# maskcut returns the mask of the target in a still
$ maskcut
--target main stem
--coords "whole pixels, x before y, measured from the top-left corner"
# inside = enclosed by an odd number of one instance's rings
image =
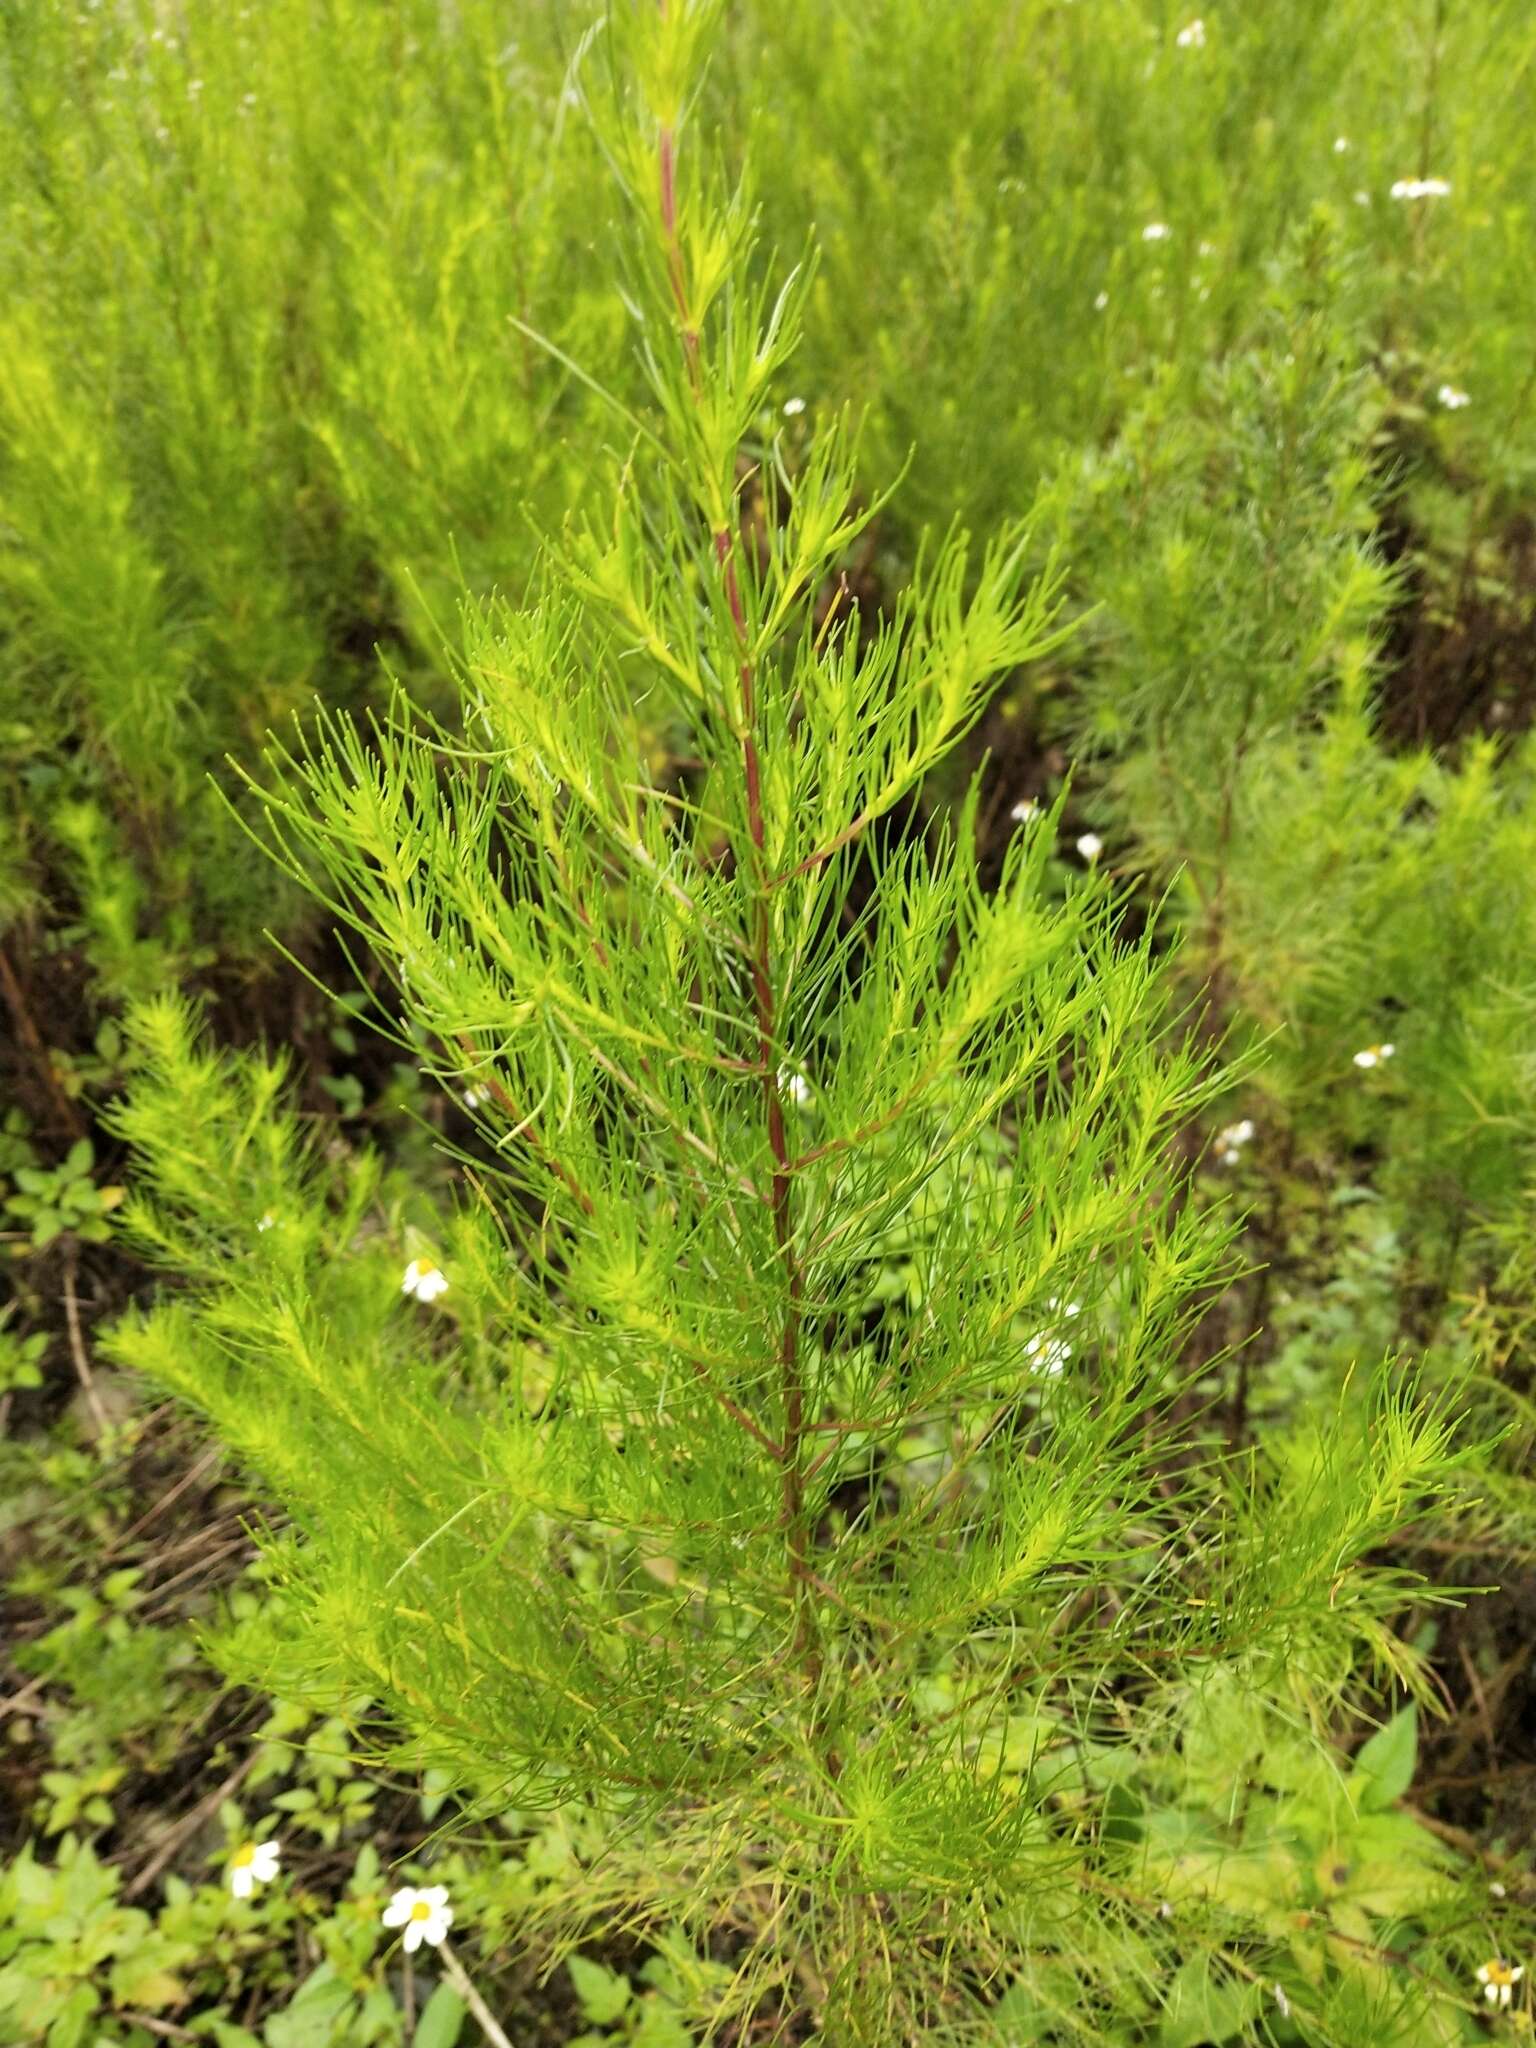
[[[773,1166],[767,1197],[776,1249],[785,1278],[786,1304],[777,1353],[783,1420],[779,1449],[784,1527],[795,1620],[796,1651],[811,1695],[819,1694],[823,1668],[806,1511],[804,1456],[806,1437],[805,1393],[800,1356],[804,1277],[795,1245],[791,1168],[777,1050],[777,1010],[773,969],[762,793],[762,767],[756,734],[756,678],[736,558],[739,536],[734,524],[734,501],[713,485],[710,491],[714,554],[736,641],[740,698],[740,733],[749,843],[739,867],[751,890],[749,956],[757,1028],[760,1077]],[[676,216],[676,135],[663,125],[658,142],[658,188],[670,288],[677,308],[690,389],[699,396],[699,335],[689,315],[686,266]]]

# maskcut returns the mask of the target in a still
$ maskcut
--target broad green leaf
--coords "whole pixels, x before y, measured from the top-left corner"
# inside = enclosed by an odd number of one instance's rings
[[[438,1985],[425,2005],[412,2037],[412,2048],[451,2048],[457,2042],[466,2010],[463,2000],[451,1984],[445,1982]]]
[[[1367,1741],[1356,1757],[1351,1782],[1364,1812],[1380,1812],[1406,1793],[1413,1779],[1417,1752],[1417,1707],[1411,1703],[1395,1715]]]
[[[625,1977],[579,1954],[567,1958],[574,1989],[585,2016],[596,2025],[610,2025],[624,2012],[631,1995],[631,1986]]]
[[[1239,2037],[1258,2004],[1259,1992],[1253,1984],[1217,1977],[1206,1956],[1196,1955],[1180,1970],[1170,1992],[1159,2034],[1159,2048],[1210,2048]]]
[[[353,1998],[346,1984],[338,1979],[329,1965],[324,1963],[301,1985],[289,2007],[267,2019],[263,2033],[268,2048],[332,2048],[335,2042],[347,2039],[343,2019],[352,2017]]]

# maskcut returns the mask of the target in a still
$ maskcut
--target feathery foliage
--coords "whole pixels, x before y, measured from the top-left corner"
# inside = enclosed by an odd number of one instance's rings
[[[1034,2038],[1091,2039],[1141,2013],[1173,1955],[1202,1974],[1188,2011],[1258,1980],[1288,1940],[1260,1906],[1144,1822],[1217,1705],[1289,1731],[1290,1778],[1342,1825],[1325,1727],[1364,1674],[1421,1690],[1418,1656],[1396,1627],[1414,1587],[1377,1553],[1450,1485],[1457,1455],[1447,1414],[1392,1378],[1275,1448],[1224,1457],[1181,1356],[1198,1305],[1230,1270],[1226,1228],[1189,1199],[1177,1142],[1219,1085],[1164,964],[1093,877],[1061,885],[1050,818],[1023,826],[989,895],[975,879],[973,794],[948,823],[913,829],[911,798],[979,716],[991,685],[1057,645],[1057,580],[1027,523],[976,550],[958,530],[926,552],[893,614],[871,628],[839,600],[838,572],[867,524],[846,424],[826,420],[794,454],[760,429],[799,339],[812,271],[762,283],[750,197],[711,162],[696,110],[713,5],[617,9],[577,75],[609,74],[590,111],[625,209],[626,296],[646,398],[612,401],[608,507],[565,524],[526,599],[471,602],[457,671],[462,724],[440,724],[402,688],[371,724],[324,710],[270,761],[256,794],[271,850],[390,979],[392,1025],[475,1110],[474,1200],[451,1220],[402,1210],[367,1154],[327,1159],[285,1107],[282,1064],[210,1050],[175,997],[136,1013],[140,1081],[116,1122],[140,1161],[128,1227],[190,1286],[117,1333],[115,1354],[198,1405],[292,1517],[272,1557],[288,1597],[231,1655],[337,1706],[363,1692],[388,1712],[372,1739],[501,1804],[592,1806],[623,1824],[615,1846],[551,1914],[568,1939],[596,1920],[749,1933],[705,2021],[809,2011],[826,2041],[884,2043],[1030,2021]],[[1330,2003],[1382,2003],[1375,1981],[1320,1952],[1305,1997],[1326,2040]],[[441,1308],[399,1298],[406,1255],[447,1277]],[[1389,1988],[1411,2024],[1449,1998],[1428,1975]],[[1171,1871],[1188,1900],[1177,1936],[1156,1914]]]

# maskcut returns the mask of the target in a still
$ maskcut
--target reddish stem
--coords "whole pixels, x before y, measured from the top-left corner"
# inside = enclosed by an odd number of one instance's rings
[[[812,1606],[816,1577],[811,1568],[805,1510],[805,1396],[799,1353],[804,1276],[795,1250],[792,1208],[793,1167],[787,1141],[775,1046],[777,1027],[770,934],[761,766],[756,731],[756,692],[745,603],[735,561],[737,536],[724,524],[713,534],[714,551],[738,649],[741,702],[741,740],[751,858],[747,864],[754,892],[750,957],[762,1086],[773,1170],[768,1196],[774,1239],[785,1277],[787,1305],[778,1347],[784,1424],[778,1452],[782,1478],[782,1517],[794,1594],[797,1650],[812,1694],[819,1690],[822,1662]],[[669,282],[678,313],[691,389],[699,399],[699,337],[689,319],[686,269],[676,220],[676,135],[664,125],[659,136],[658,164],[661,223],[666,243]]]

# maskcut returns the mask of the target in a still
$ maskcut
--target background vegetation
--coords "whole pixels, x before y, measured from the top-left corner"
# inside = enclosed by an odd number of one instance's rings
[[[1323,1417],[1379,1433],[1382,1386],[1436,1403],[1454,1515],[1410,1488],[1379,1533],[1397,1662],[1353,1665],[1310,1732],[1283,1687],[1200,1690],[1176,1729],[1112,1759],[1041,1733],[995,1763],[1018,1780],[1060,1742],[1052,1801],[1102,1854],[1092,1941],[1029,1927],[1043,1970],[1014,1985],[988,1973],[1016,1931],[969,1924],[956,1949],[976,1970],[923,2039],[1442,2042],[1523,2024],[1528,1983],[1490,2005],[1474,1967],[1531,1949],[1532,1259],[1536,933],[1531,930],[1536,162],[1528,138],[1536,26],[1516,0],[1277,0],[1185,18],[1147,0],[880,0],[857,9],[739,0],[722,19],[692,130],[759,206],[758,279],[816,249],[796,353],[761,394],[750,438],[777,441],[792,479],[844,407],[856,421],[854,502],[872,515],[820,580],[817,611],[873,639],[953,523],[985,542],[1035,506],[1027,569],[1062,564],[1068,638],[996,684],[972,731],[889,822],[849,898],[950,819],[979,771],[970,854],[989,893],[1043,824],[1039,887],[1063,917],[1102,885],[1230,1076],[1177,1122],[1191,1215],[1237,1238],[1238,1279],[1203,1296],[1178,1358],[1203,1439],[1297,1475]],[[384,711],[393,680],[455,730],[461,605],[533,589],[541,537],[609,503],[620,406],[652,405],[632,340],[618,200],[578,88],[587,10],[498,0],[80,4],[0,17],[0,990],[6,1021],[0,1172],[10,1295],[0,1317],[8,1648],[0,2040],[279,2047],[470,2038],[478,2022],[426,1951],[408,1968],[377,1917],[392,1886],[426,1872],[451,1886],[471,1973],[517,2043],[747,2041],[815,2023],[807,1985],[709,2034],[736,1951],[663,1914],[563,1949],[539,1933],[614,1851],[592,1813],[535,1814],[394,1751],[373,1700],[227,1686],[208,1640],[280,1633],[292,1593],[251,1532],[275,1507],[121,1360],[159,1281],[123,1228],[131,1003],[172,989],[202,1002],[210,1038],[158,1051],[195,1143],[184,1200],[257,1233],[282,1186],[227,1181],[219,1110],[238,1071],[254,1118],[294,1105],[342,1247],[329,1313],[365,1346],[396,1318],[398,1266],[443,1241],[475,1257],[459,1200],[485,1162],[475,1111],[420,1032],[376,1029],[390,977],[366,962],[359,987],[326,918],[247,836],[263,734],[311,712]],[[896,1233],[867,1276],[870,1333],[920,1305],[924,1244]],[[232,1844],[282,1834],[285,1880],[239,1901],[223,1877]],[[642,708],[633,741],[658,781],[694,767],[676,721]],[[1335,1505],[1370,1482],[1339,1452],[1326,1481]],[[776,516],[748,487],[745,530]]]

